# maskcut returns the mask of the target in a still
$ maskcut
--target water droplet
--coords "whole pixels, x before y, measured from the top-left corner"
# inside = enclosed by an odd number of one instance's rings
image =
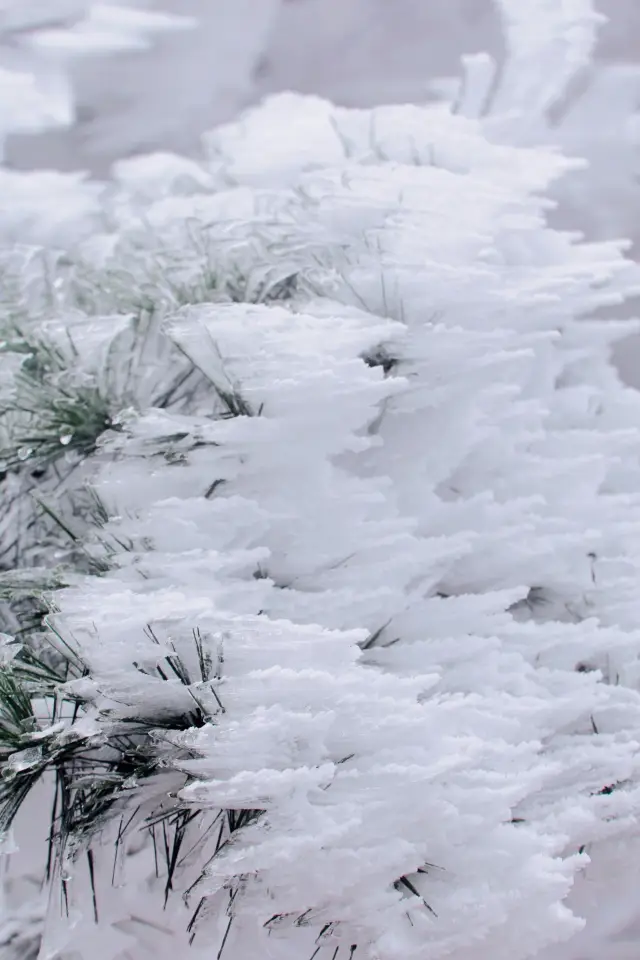
[[[60,437],[60,442],[63,446],[67,446],[71,442],[73,435],[71,434],[67,434]]]

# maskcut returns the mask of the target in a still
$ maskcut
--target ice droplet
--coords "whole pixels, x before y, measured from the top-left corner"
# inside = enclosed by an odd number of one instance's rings
[[[7,856],[15,853],[19,851],[19,848],[14,835],[13,831],[10,829],[0,833],[0,856]]]
[[[18,459],[22,461],[26,461],[32,454],[33,452],[32,448],[26,447],[21,447],[18,451]]]
[[[33,768],[41,762],[42,756],[42,748],[38,746],[36,747],[29,747],[23,750],[15,752],[3,765],[2,775],[4,779],[10,780],[20,773]]]
[[[72,439],[73,434],[66,434],[60,437],[60,443],[64,446],[68,446]]]

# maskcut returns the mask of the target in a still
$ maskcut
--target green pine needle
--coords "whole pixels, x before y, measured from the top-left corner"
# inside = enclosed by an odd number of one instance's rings
[[[36,720],[32,707],[31,698],[26,690],[14,674],[10,665],[5,665],[0,671],[0,761],[4,761],[6,757],[15,751],[21,749],[37,726]]]
[[[106,431],[114,428],[109,402],[96,387],[79,387],[73,390],[68,390],[60,386],[42,386],[38,398],[19,394],[9,409],[12,413],[21,412],[30,416],[29,424],[16,431],[12,438],[12,449],[3,452],[1,456],[10,470],[19,469],[24,463],[43,469],[47,468],[72,451],[85,458],[95,451],[98,439]]]

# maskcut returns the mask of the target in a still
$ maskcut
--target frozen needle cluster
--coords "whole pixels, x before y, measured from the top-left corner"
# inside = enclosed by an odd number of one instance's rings
[[[640,794],[640,634],[637,592],[640,533],[639,396],[621,384],[609,358],[611,345],[634,325],[598,318],[640,290],[638,271],[615,242],[588,243],[548,225],[548,189],[577,165],[551,149],[511,143],[544,56],[535,50],[508,83],[523,94],[484,118],[443,106],[342,110],[320,100],[283,95],[208,137],[202,162],[158,154],[118,163],[109,186],[66,181],[70,202],[60,209],[55,195],[34,217],[36,176],[3,220],[2,275],[0,582],[4,636],[0,681],[0,824],[8,853],[34,789],[51,808],[44,900],[25,904],[0,927],[3,956],[131,958],[182,955],[250,960],[523,960],[575,936],[582,927],[584,879],[600,857],[631,891],[636,880]],[[582,48],[590,5],[575,3],[568,35]],[[556,85],[566,83],[576,47],[567,42],[569,64],[554,63]]]

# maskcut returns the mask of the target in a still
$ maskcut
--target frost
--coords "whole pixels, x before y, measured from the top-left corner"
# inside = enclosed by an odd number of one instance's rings
[[[43,957],[75,953],[106,958],[193,951],[242,958],[525,960],[569,941],[567,957],[600,915],[583,891],[603,867],[632,886],[640,791],[640,639],[637,597],[640,468],[637,455],[638,395],[621,384],[609,359],[610,346],[635,325],[599,319],[640,292],[640,275],[619,241],[587,241],[550,223],[550,190],[578,175],[580,164],[535,137],[591,50],[594,21],[589,3],[503,5],[513,55],[491,104],[492,66],[486,58],[470,60],[456,106],[339,108],[316,98],[277,97],[207,137],[202,161],[159,154],[120,162],[109,184],[19,177],[2,226],[1,480],[2,629],[21,638],[0,673],[0,827],[20,826],[23,805],[41,788],[51,801],[47,917],[37,914]],[[45,204],[53,182],[69,189],[69,205]],[[0,943],[13,942],[11,911]]]

